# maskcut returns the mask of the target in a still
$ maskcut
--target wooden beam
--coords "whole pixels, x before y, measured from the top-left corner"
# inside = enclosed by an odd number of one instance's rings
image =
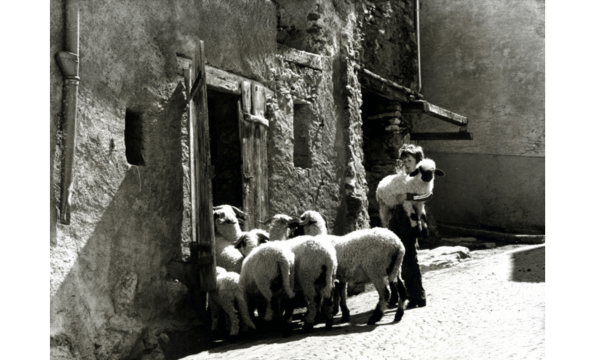
[[[372,73],[365,69],[361,69],[360,72],[360,83],[363,89],[390,100],[396,100],[400,102],[405,102],[409,101],[408,97],[411,91],[397,84],[382,78]]]
[[[207,89],[235,95],[242,95],[241,83],[245,81],[249,81],[262,87],[266,95],[271,96],[273,95],[273,91],[260,82],[238,75],[207,65],[205,67],[207,78]]]
[[[467,118],[463,116],[450,111],[429,103],[426,101],[421,100],[419,101],[412,101],[406,104],[402,104],[402,114],[424,114],[455,125],[462,126],[467,126],[468,122]]]
[[[442,132],[440,133],[410,133],[410,140],[473,140],[472,133],[464,132]]]
[[[244,120],[256,123],[262,124],[268,127],[269,125],[269,123],[267,119],[262,116],[253,115],[245,113],[244,114]]]
[[[277,53],[283,57],[287,61],[291,62],[317,70],[322,70],[322,56],[316,54],[310,53],[300,50],[288,47],[281,44],[277,44]]]

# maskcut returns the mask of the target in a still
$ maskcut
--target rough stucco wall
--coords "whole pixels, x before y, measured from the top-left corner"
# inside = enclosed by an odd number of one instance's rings
[[[324,214],[329,219],[329,226],[333,225],[336,211],[340,200],[340,186],[342,174],[342,157],[337,154],[343,151],[342,147],[337,148],[336,143],[341,141],[336,136],[338,122],[332,104],[332,81],[329,58],[323,58],[326,71],[315,70],[279,59],[280,64],[276,69],[275,77],[279,96],[268,103],[271,110],[269,136],[269,214],[282,213],[299,216],[304,210],[315,209]],[[312,101],[311,110],[315,115],[311,122],[307,124],[308,142],[312,159],[312,165],[309,169],[295,166],[293,157],[295,144],[294,127],[294,96]]]
[[[500,156],[480,154],[431,153],[427,155],[435,160],[448,176],[436,179],[435,184],[434,197],[430,203],[433,213],[440,216],[439,221],[470,226],[481,226],[507,232],[545,234],[545,170],[542,158],[530,157]],[[518,177],[518,173],[531,172],[531,178]],[[482,186],[470,186],[469,177],[473,181]],[[477,172],[477,164],[481,164],[481,171]],[[506,185],[506,192],[501,188]]]
[[[417,64],[417,47],[415,23],[415,0],[380,0],[363,2],[359,20],[362,25],[362,45],[361,62],[365,68],[385,78],[411,89],[417,89],[417,75],[418,71]]]
[[[427,141],[420,144],[432,151],[545,157],[545,62],[544,1],[534,0],[515,1],[487,0],[470,2],[459,0],[423,0],[421,11],[421,51],[423,94],[428,101],[469,118],[469,130],[474,136],[473,141]],[[456,131],[452,125],[425,117],[414,130],[419,131]]]
[[[514,232],[543,233],[545,229],[545,180],[542,176],[545,170],[545,114],[544,1],[528,0],[511,2],[499,0],[466,1],[423,0],[421,11],[421,57],[423,86],[422,93],[429,102],[468,117],[469,123],[468,129],[474,136],[473,141],[424,141],[419,144],[436,157],[438,166],[447,172],[443,182],[438,178],[433,205],[435,218],[440,221],[488,226]],[[414,123],[414,132],[457,131],[455,126],[424,116]]]
[[[275,6],[270,2],[181,1],[155,2],[80,1],[80,83],[78,101],[78,124],[71,226],[56,223],[58,200],[50,199],[51,212],[50,251],[51,340],[52,356],[68,358],[121,358],[127,355],[146,329],[163,320],[182,316],[179,307],[186,291],[181,284],[166,280],[165,264],[173,258],[181,256],[180,249],[184,205],[183,176],[182,120],[185,112],[182,91],[176,71],[176,53],[192,55],[196,39],[204,39],[207,63],[270,84],[270,68],[275,50]],[[51,142],[52,187],[59,187],[59,133],[62,79],[54,59],[55,53],[62,49],[62,1],[52,1],[50,34]],[[124,121],[126,108],[143,113],[145,167],[127,166],[124,141]]]

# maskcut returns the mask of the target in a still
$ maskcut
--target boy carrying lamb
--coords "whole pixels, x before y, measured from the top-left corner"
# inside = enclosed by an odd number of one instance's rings
[[[419,146],[409,144],[402,146],[399,150],[399,158],[403,161],[404,169],[396,174],[385,177],[379,184],[376,195],[379,205],[379,209],[382,225],[397,234],[405,246],[405,255],[402,267],[402,276],[409,293],[409,301],[408,308],[422,307],[426,306],[425,290],[422,284],[422,278],[417,256],[418,245],[417,239],[423,232],[427,236],[427,222],[423,203],[432,197],[434,175],[443,176],[444,172],[435,168],[434,162],[429,159],[424,159],[423,149]],[[391,282],[391,298],[388,306],[394,306],[397,298],[392,295],[397,293],[395,286]]]
[[[425,211],[424,203],[431,198],[434,184],[434,176],[443,176],[444,172],[436,167],[433,160],[425,158],[421,147],[409,144],[402,146],[399,150],[399,156],[403,163],[405,169],[398,171],[395,175],[390,175],[381,180],[376,191],[376,198],[379,204],[379,213],[383,227],[388,228],[391,216],[391,209],[398,205],[402,205],[409,218],[412,227],[417,227],[422,237],[428,237],[427,222]]]

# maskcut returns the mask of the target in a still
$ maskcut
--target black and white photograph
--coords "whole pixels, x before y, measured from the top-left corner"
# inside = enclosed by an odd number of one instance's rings
[[[592,221],[584,188],[570,185],[589,177],[588,146],[592,132],[590,42],[586,35],[592,6],[539,0],[49,0],[36,10],[30,3],[6,5],[5,18],[20,14],[5,25],[7,88],[14,84],[3,148],[6,159],[8,242],[5,297],[10,297],[11,337],[24,337],[7,358],[47,358],[48,321],[50,360],[375,359],[390,360],[579,359],[588,357],[589,330],[572,325],[593,323],[587,308],[591,290],[584,290],[592,248],[587,230]],[[548,123],[548,301],[546,342],[546,106]],[[546,95],[546,21],[548,33],[548,83]],[[26,338],[31,327],[39,327],[39,338]],[[49,77],[49,95],[36,96],[38,88],[46,89]],[[49,239],[46,224],[49,195]]]

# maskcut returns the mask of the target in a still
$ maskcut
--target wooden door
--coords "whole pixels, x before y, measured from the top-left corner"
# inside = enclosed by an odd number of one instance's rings
[[[243,210],[249,214],[244,229],[249,230],[256,228],[263,228],[262,222],[268,217],[268,176],[267,143],[268,122],[264,117],[266,105],[264,87],[244,80],[241,84],[242,98],[238,105],[239,117],[239,124],[242,154],[243,204]]]
[[[189,79],[195,79],[188,84],[189,94],[189,128],[191,190],[192,212],[192,234],[194,245],[197,251],[196,260],[198,265],[200,290],[211,291],[216,289],[215,245],[211,181],[211,162],[210,151],[207,94],[204,49],[204,44],[201,39],[193,57],[192,65],[190,70]]]

